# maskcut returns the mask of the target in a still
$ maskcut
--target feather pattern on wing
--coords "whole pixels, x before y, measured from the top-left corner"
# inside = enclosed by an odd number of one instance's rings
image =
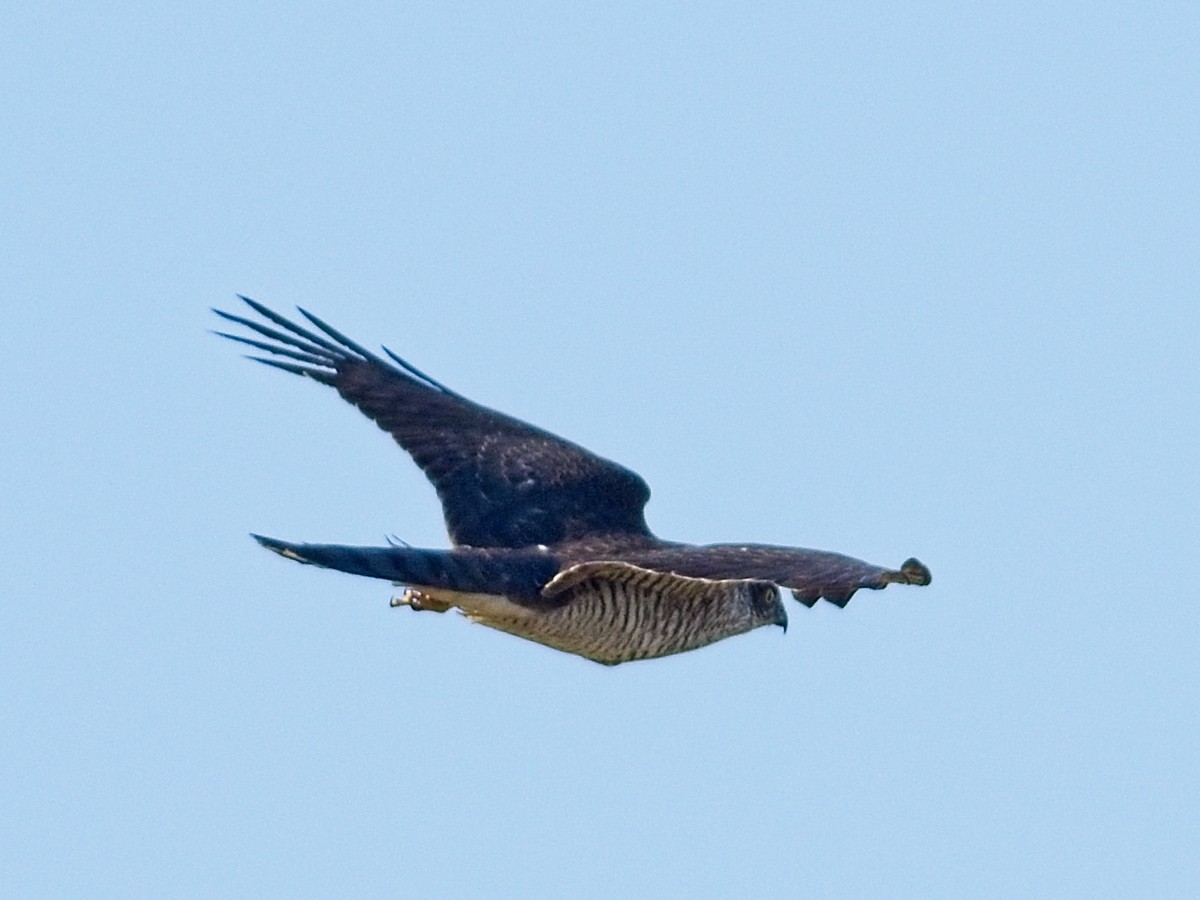
[[[427,475],[441,499],[448,531],[454,543],[482,547],[549,545],[590,535],[616,532],[649,535],[642,510],[651,492],[638,474],[539,428],[470,401],[426,375],[395,354],[385,350],[392,362],[373,354],[305,310],[300,311],[322,334],[299,326],[249,298],[241,298],[277,328],[217,310],[221,317],[251,329],[267,341],[220,332],[224,337],[279,356],[292,362],[259,357],[254,359],[331,386],[391,435]]]

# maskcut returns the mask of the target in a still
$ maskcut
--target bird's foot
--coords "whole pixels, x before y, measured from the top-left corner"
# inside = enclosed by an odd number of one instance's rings
[[[443,613],[449,610],[453,604],[447,603],[412,588],[407,588],[401,596],[393,597],[390,603],[391,607],[407,606],[416,611],[431,611]]]

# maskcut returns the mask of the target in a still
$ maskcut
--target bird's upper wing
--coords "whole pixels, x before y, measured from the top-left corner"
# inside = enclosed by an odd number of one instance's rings
[[[484,547],[516,547],[555,543],[597,534],[649,534],[642,511],[650,489],[637,474],[546,431],[474,403],[426,375],[384,347],[390,362],[368,351],[304,310],[299,310],[320,333],[302,327],[245,296],[241,298],[271,325],[214,309],[223,318],[249,328],[264,340],[218,332],[225,337],[280,357],[253,359],[331,386],[385,430],[410,454],[438,491],[451,540],[457,544]]]

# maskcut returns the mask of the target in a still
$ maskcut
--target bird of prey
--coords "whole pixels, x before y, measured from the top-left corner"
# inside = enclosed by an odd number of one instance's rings
[[[393,437],[432,482],[441,502],[452,549],[420,549],[395,542],[377,547],[295,543],[253,535],[266,548],[298,562],[386,580],[408,589],[392,604],[443,612],[455,607],[475,622],[607,665],[688,651],[766,625],[787,626],[781,586],[807,607],[822,599],[843,607],[859,588],[880,589],[891,583],[927,585],[930,571],[914,558],[891,570],[832,552],[754,544],[691,545],[658,539],[649,529],[642,513],[651,491],[639,475],[553,434],[464,398],[385,348],[386,359],[362,347],[302,308],[310,327],[302,327],[253,300],[241,297],[261,320],[213,310],[224,319],[249,329],[255,336],[216,333],[270,355],[249,358],[330,386]]]

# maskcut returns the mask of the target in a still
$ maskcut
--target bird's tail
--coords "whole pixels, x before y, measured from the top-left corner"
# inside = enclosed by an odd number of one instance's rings
[[[414,587],[439,588],[457,591],[500,594],[513,597],[537,598],[543,586],[558,572],[559,561],[549,553],[537,550],[457,548],[450,550],[434,550],[402,546],[364,547],[328,544],[293,543],[258,535],[251,535],[264,547],[295,561]]]

